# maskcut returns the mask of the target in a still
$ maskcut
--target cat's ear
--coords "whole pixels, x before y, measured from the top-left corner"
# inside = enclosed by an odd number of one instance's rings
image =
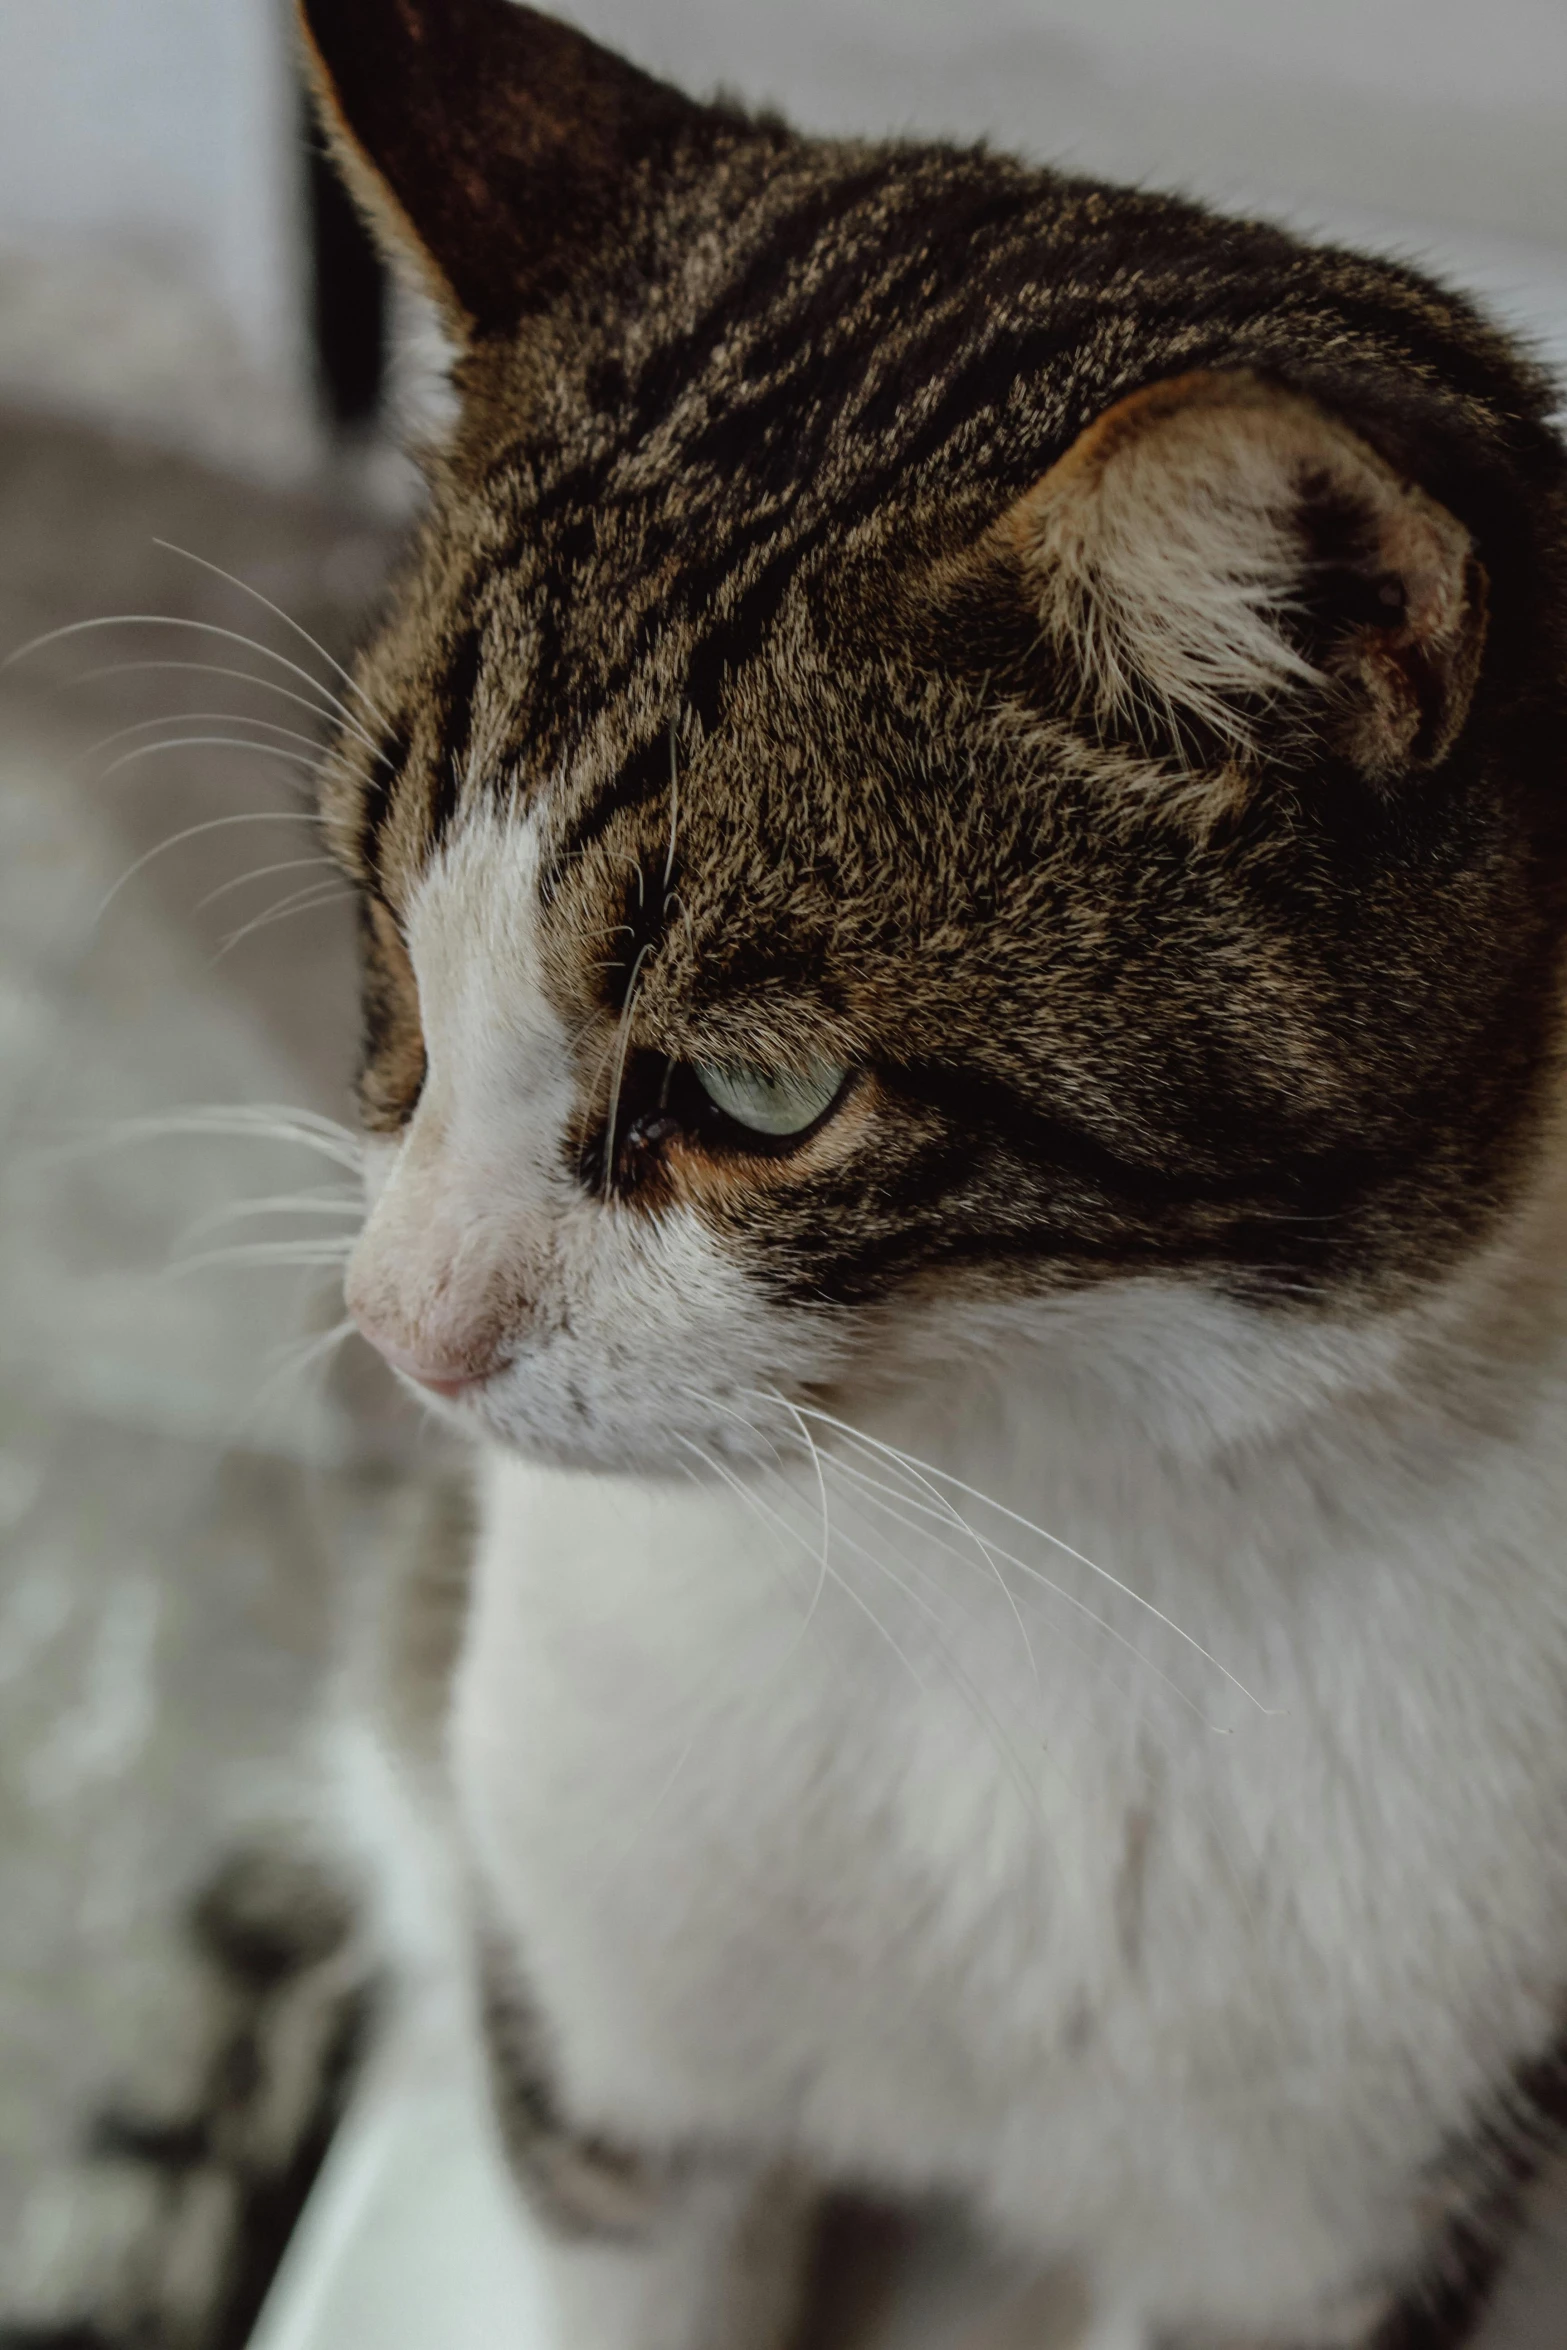
[[[505,331],[553,300],[629,216],[632,185],[733,125],[736,118],[696,105],[568,27],[507,0],[297,0],[308,60],[321,111],[345,176],[390,250],[417,263],[455,329],[464,336]]]
[[[1205,741],[1243,759],[1275,755],[1311,739],[1381,784],[1441,762],[1463,727],[1486,635],[1486,581],[1467,530],[1444,508],[1401,476],[1352,431],[1305,398],[1248,373],[1202,373],[1171,380],[1123,399],[1095,421],[997,527],[1056,657],[1103,721],[1175,742]]]

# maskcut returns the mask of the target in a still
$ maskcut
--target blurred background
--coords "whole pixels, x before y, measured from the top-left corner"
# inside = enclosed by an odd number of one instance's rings
[[[49,636],[0,675],[0,1841],[0,2350],[225,2350],[244,2341],[331,2124],[361,2015],[338,1916],[310,1861],[343,1593],[394,1570],[450,1473],[366,1361],[331,1341],[353,1174],[328,1122],[346,1118],[355,1021],[349,912],[301,813],[309,760],[417,493],[401,442],[439,424],[441,351],[427,318],[384,278],[308,132],[282,0],[8,0],[0,16],[0,654]],[[1567,369],[1567,7],[1542,0],[794,0],[582,0],[583,26],[686,85],[776,103],[806,128],[980,136],[1085,170],[1170,185],[1416,258],[1474,289]]]

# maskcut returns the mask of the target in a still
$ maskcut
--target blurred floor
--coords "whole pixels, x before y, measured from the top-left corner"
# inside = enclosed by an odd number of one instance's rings
[[[221,950],[223,939],[322,869],[305,867],[225,889],[248,869],[320,854],[294,810],[303,768],[218,745],[142,758],[105,777],[114,756],[173,734],[239,734],[226,715],[102,738],[180,713],[245,713],[320,735],[309,712],[232,678],[124,662],[199,662],[248,670],[318,700],[302,679],[225,636],[142,626],[88,631],[38,651],[0,676],[0,1536],[0,2329],[95,2325],[116,2344],[163,2302],[187,2314],[166,2339],[199,2341],[232,2248],[236,2195],[195,2161],[191,2131],[231,2024],[232,1991],[187,1935],[190,1899],[235,1839],[310,1811],[310,1731],[321,1714],[335,1576],[399,1537],[397,1453],[413,1433],[374,1378],[289,1377],[280,1348],[337,1318],[330,1275],[277,1266],[165,1274],[198,1219],[249,1195],[353,1184],[344,1169],[267,1141],[168,1139],[103,1146],[112,1123],[192,1103],[288,1102],[343,1117],[355,1039],[351,935],[337,895]],[[382,577],[385,535],[330,502],[276,498],[64,428],[13,416],[0,419],[0,655],[44,630],[104,613],[160,613],[257,636],[322,679],[329,666],[256,603],[151,543],[164,536],[251,580],[332,647],[345,646]],[[236,817],[149,861],[98,919],[101,901],[136,858],[181,828]],[[202,1246],[346,1224],[324,1216],[215,1229]],[[170,2205],[196,2195],[206,2213],[161,2251]]]

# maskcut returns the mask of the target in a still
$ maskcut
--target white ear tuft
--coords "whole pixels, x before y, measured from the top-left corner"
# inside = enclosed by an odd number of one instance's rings
[[[1083,700],[1099,720],[1185,746],[1193,731],[1246,760],[1309,735],[1378,779],[1438,761],[1452,745],[1468,708],[1485,633],[1484,579],[1465,528],[1314,403],[1247,373],[1202,373],[1174,379],[1124,399],[1100,417],[1002,521],[1053,649],[1080,677]]]

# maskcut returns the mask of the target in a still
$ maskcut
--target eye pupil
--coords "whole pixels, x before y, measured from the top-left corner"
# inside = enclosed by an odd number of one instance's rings
[[[709,1101],[736,1125],[759,1135],[781,1139],[805,1131],[830,1108],[840,1092],[846,1072],[840,1065],[817,1061],[804,1071],[769,1070],[746,1063],[696,1063],[694,1073]]]

